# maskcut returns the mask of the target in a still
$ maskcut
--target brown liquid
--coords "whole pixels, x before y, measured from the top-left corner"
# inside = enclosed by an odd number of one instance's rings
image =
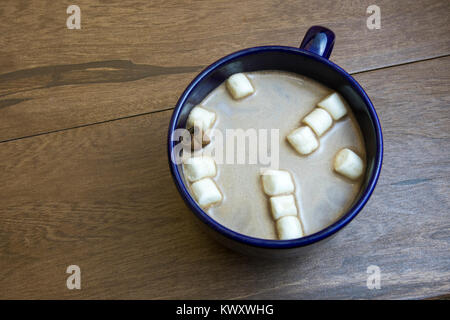
[[[295,195],[304,232],[307,235],[320,231],[337,220],[352,204],[361,187],[361,181],[353,182],[340,176],[332,170],[334,157],[341,148],[348,147],[365,159],[364,142],[358,125],[350,111],[346,117],[334,123],[333,127],[320,138],[320,146],[315,152],[307,156],[300,156],[286,140],[286,136],[293,130],[301,125],[301,119],[313,109],[319,101],[326,97],[332,90],[311,79],[296,74],[278,71],[261,71],[247,73],[256,91],[253,95],[238,101],[233,100],[228,93],[224,83],[211,92],[201,103],[205,108],[216,112],[217,116],[214,129],[221,130],[225,137],[225,129],[236,128],[279,129],[279,168],[290,171],[296,184]],[[270,213],[269,197],[263,193],[260,177],[260,168],[268,166],[242,164],[218,164],[218,174],[214,179],[224,195],[222,203],[205,210],[211,217],[221,224],[237,232],[258,238],[277,239],[275,224]]]

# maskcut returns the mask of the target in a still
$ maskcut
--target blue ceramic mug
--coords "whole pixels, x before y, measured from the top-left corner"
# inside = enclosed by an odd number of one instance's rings
[[[378,117],[373,105],[365,92],[355,79],[337,65],[328,60],[334,44],[335,34],[329,29],[319,26],[313,26],[307,32],[299,48],[283,46],[264,46],[245,49],[231,54],[220,59],[203,70],[189,85],[178,100],[170,122],[168,136],[168,144],[169,164],[174,181],[184,201],[208,232],[225,245],[242,252],[266,256],[297,256],[315,249],[350,222],[361,210],[367,202],[375,187],[381,170],[383,150],[382,132]],[[218,223],[202,210],[191,196],[184,182],[181,165],[171,161],[175,146],[177,142],[174,136],[174,129],[185,128],[187,117],[191,109],[198,104],[213,90],[234,73],[243,72],[261,71],[262,70],[278,70],[292,72],[311,78],[338,92],[347,100],[360,127],[364,138],[367,160],[365,176],[360,192],[349,209],[338,221],[318,232],[298,239],[288,240],[271,240],[255,238],[238,233]]]

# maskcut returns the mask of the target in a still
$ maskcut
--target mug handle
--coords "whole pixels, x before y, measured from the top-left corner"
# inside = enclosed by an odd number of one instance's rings
[[[330,29],[320,26],[312,26],[307,31],[299,48],[311,52],[320,56],[327,59],[330,57],[334,44],[335,39],[335,35]]]

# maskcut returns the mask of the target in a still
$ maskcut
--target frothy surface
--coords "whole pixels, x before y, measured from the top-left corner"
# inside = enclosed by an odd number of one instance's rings
[[[295,195],[301,221],[306,235],[320,231],[337,220],[349,207],[360,190],[361,180],[353,182],[341,177],[332,170],[334,157],[341,148],[348,147],[365,159],[364,144],[359,127],[351,112],[344,118],[334,123],[333,127],[320,138],[320,146],[315,152],[307,156],[300,156],[286,140],[286,136],[293,130],[301,125],[301,119],[313,109],[319,101],[326,97],[332,90],[311,79],[296,74],[279,71],[260,71],[246,73],[256,90],[254,94],[242,100],[235,101],[230,96],[223,83],[209,94],[200,105],[217,113],[217,118],[214,129],[219,130],[225,135],[226,129],[279,129],[279,168],[291,171],[296,185]],[[257,164],[218,164],[218,174],[214,179],[225,196],[220,205],[209,208],[206,212],[219,223],[237,232],[254,237],[268,239],[277,239],[276,229],[270,210],[269,197],[264,194],[260,178],[260,169],[267,166]],[[248,143],[246,149],[248,159]],[[209,145],[205,150],[213,146]]]

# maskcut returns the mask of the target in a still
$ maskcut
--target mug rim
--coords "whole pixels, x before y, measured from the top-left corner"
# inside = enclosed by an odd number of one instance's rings
[[[373,192],[379,177],[382,165],[383,151],[383,142],[381,125],[377,114],[373,105],[368,96],[361,86],[353,77],[340,67],[329,60],[307,50],[299,48],[286,46],[272,45],[270,46],[260,46],[243,49],[225,56],[203,69],[191,82],[179,98],[175,107],[169,124],[168,139],[168,158],[171,173],[178,190],[183,199],[193,213],[204,223],[218,233],[232,240],[254,247],[273,249],[285,249],[303,247],[318,242],[327,238],[336,233],[352,221],[365,205]],[[368,110],[373,125],[375,129],[376,145],[376,150],[373,169],[367,185],[356,203],[343,214],[337,221],[323,229],[315,233],[297,239],[283,240],[265,239],[248,236],[230,229],[211,218],[195,201],[192,197],[183,181],[178,165],[172,161],[172,153],[174,146],[174,142],[171,138],[176,126],[180,113],[186,102],[190,94],[204,78],[210,74],[219,67],[224,65],[234,59],[259,52],[267,52],[265,51],[280,52],[306,56],[322,63],[333,69],[346,78],[352,88],[363,100]]]

